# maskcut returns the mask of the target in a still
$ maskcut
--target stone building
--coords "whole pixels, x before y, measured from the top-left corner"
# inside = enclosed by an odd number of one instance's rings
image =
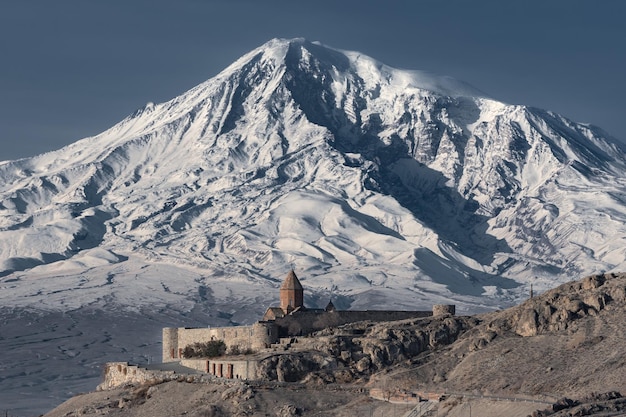
[[[191,362],[183,357],[182,353],[186,346],[216,340],[222,340],[228,350],[259,352],[280,341],[280,338],[306,335],[327,328],[360,321],[372,321],[376,322],[400,320],[443,314],[454,314],[454,306],[442,305],[434,306],[432,311],[403,311],[383,310],[347,311],[337,310],[331,300],[325,309],[317,309],[307,308],[304,304],[304,288],[293,270],[288,274],[280,288],[280,305],[276,307],[269,307],[260,321],[248,326],[197,328],[163,328],[163,362]],[[210,361],[205,361],[195,368],[218,376],[236,375],[248,379],[254,375],[247,360],[241,360],[236,364],[224,364],[224,370],[219,366],[224,360],[217,358]],[[235,366],[241,367],[238,373],[232,370]]]

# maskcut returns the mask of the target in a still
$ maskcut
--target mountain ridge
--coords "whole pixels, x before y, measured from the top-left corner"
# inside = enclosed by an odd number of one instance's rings
[[[362,54],[332,49],[303,39],[283,40],[275,39],[245,55],[215,77],[163,104],[149,104],[101,134],[39,156],[0,164],[2,216],[0,238],[5,277],[38,265],[40,269],[72,261],[81,253],[99,248],[109,252],[104,263],[135,256],[202,269],[209,263],[225,271],[235,265],[242,275],[265,282],[294,262],[308,273],[325,278],[362,267],[364,281],[375,287],[388,279],[367,269],[388,268],[393,280],[415,280],[420,290],[433,290],[423,283],[448,268],[460,285],[442,283],[436,291],[449,294],[445,287],[478,296],[481,287],[495,287],[513,297],[530,278],[538,275],[539,286],[565,274],[581,274],[623,267],[626,254],[618,243],[625,236],[624,182],[618,175],[626,166],[624,147],[614,140],[599,136],[596,129],[575,123],[553,113],[522,106],[511,106],[486,98],[465,84],[413,71],[396,70]],[[578,208],[584,202],[618,230],[599,228],[607,243],[591,245],[579,230],[596,228]],[[591,206],[593,194],[601,190],[607,209]],[[300,198],[315,208],[307,211],[295,206]],[[316,281],[317,291],[326,285]]]

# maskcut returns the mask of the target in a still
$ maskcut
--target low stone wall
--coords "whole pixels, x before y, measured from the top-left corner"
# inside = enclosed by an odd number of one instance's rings
[[[390,402],[391,403],[416,404],[422,401],[428,401],[439,402],[444,398],[445,394],[441,392],[429,392],[414,390],[391,389],[371,388],[370,391],[370,397],[377,400]]]
[[[258,360],[250,358],[246,359],[239,357],[219,357],[221,358],[203,359],[181,359],[181,365],[195,369],[199,371],[204,372],[219,378],[253,380],[257,380],[257,366]]]
[[[135,365],[131,365],[126,362],[110,362],[105,365],[104,378],[97,388],[98,391],[107,390],[130,385],[137,385],[158,383],[166,381],[183,379],[188,382],[213,381],[215,377],[224,379],[257,380],[257,359],[245,359],[241,357],[223,357],[214,359],[181,359],[180,365],[203,373],[204,374],[182,373],[171,370],[148,369]]]
[[[142,384],[175,379],[180,376],[172,371],[162,371],[148,370],[134,365],[130,365],[126,362],[110,362],[105,365],[104,378],[103,382],[97,386],[97,390],[105,390],[127,385]]]
[[[209,367],[208,365],[209,361],[208,359],[184,359],[184,358],[179,361],[181,365],[201,372],[208,373]]]

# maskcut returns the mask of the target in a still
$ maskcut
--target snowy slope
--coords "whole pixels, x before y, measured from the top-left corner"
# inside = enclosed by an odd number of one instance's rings
[[[448,278],[461,281],[446,296],[483,293],[480,285],[510,288],[533,279],[552,283],[580,275],[623,267],[626,257],[624,149],[597,129],[572,122],[549,112],[495,102],[460,82],[413,71],[395,70],[358,53],[343,52],[300,39],[274,40],[249,53],[214,78],[166,103],[146,106],[107,131],[52,153],[0,164],[0,268],[9,281],[96,269],[123,276],[125,262],[163,263],[198,272],[210,283],[211,276],[244,279],[271,287],[292,264],[310,286],[321,291],[335,285],[338,292],[353,295],[386,285],[444,293]],[[12,293],[4,303],[16,302]]]
[[[207,324],[251,322],[274,300],[281,278],[293,266],[308,291],[307,304],[323,307],[331,296],[341,308],[428,308],[435,302],[455,302],[462,313],[509,305],[527,296],[529,282],[539,291],[585,274],[626,269],[626,155],[623,146],[595,127],[578,124],[547,111],[497,102],[462,82],[421,72],[393,69],[362,54],[336,50],[300,39],[271,41],[239,59],[217,76],[166,103],[149,104],[101,134],[36,157],[0,163],[0,302],[11,311],[33,310],[53,313],[85,309],[157,317],[184,325],[185,316]]]

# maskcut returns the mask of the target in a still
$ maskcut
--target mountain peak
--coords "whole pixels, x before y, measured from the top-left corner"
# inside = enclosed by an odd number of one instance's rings
[[[421,89],[440,95],[454,97],[488,97],[485,93],[466,83],[447,76],[441,76],[427,71],[417,70],[401,70],[386,65],[360,52],[337,49],[323,44],[318,41],[310,41],[304,38],[295,38],[291,39],[275,38],[246,54],[224,71],[229,73],[239,69],[254,59],[265,62],[270,61],[277,67],[287,64],[291,69],[306,70],[312,67],[317,73],[321,70],[340,78],[349,74],[367,84],[381,82],[394,86],[399,89]]]
[[[214,78],[163,104],[150,104],[103,133],[48,154],[0,166],[0,274],[17,283],[24,275],[65,276],[75,271],[122,276],[129,265],[160,263],[203,272],[202,285],[209,289],[215,279],[246,279],[265,289],[291,264],[303,272],[314,294],[344,296],[344,303],[387,305],[390,299],[404,307],[452,301],[469,309],[498,305],[523,296],[523,283],[532,279],[551,287],[551,281],[626,265],[626,249],[620,244],[626,233],[625,183],[620,175],[626,163],[624,152],[592,128],[571,122],[557,115],[482,98],[447,78],[391,68],[361,53],[336,49],[301,39],[274,39],[245,55]],[[49,295],[49,304],[82,302],[80,297],[53,301],[62,295]],[[399,300],[392,287],[406,289]],[[162,277],[166,289],[172,277]]]

